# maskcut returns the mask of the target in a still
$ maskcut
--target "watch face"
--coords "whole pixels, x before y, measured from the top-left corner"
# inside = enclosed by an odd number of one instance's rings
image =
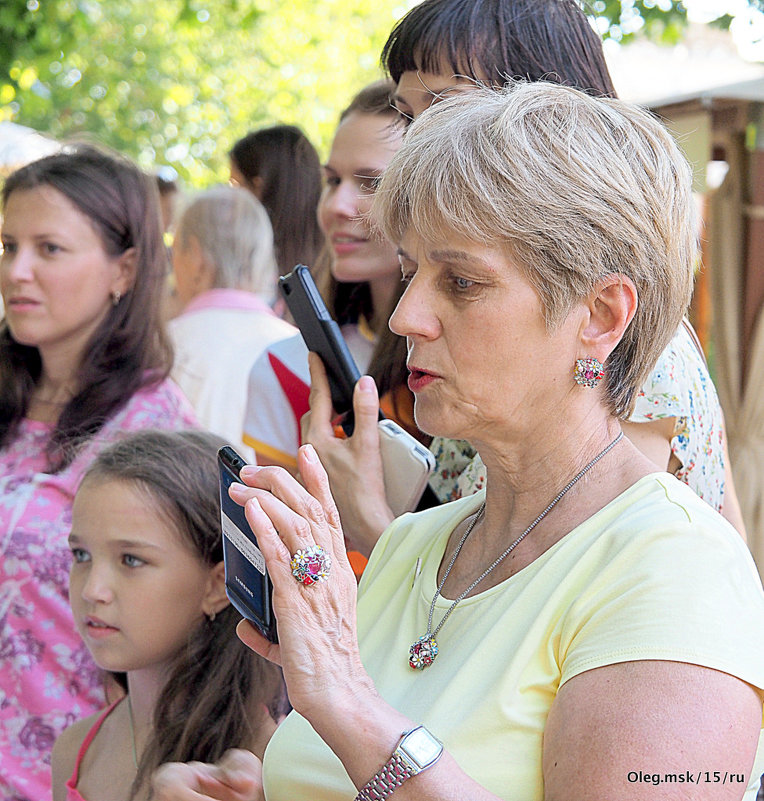
[[[423,727],[419,727],[407,735],[399,747],[403,751],[418,765],[420,770],[422,770],[432,764],[440,755],[443,749],[442,744],[428,731]]]

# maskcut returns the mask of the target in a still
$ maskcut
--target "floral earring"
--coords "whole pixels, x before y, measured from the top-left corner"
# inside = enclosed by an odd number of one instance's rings
[[[576,383],[582,386],[593,388],[597,387],[599,383],[604,377],[604,365],[597,359],[592,357],[581,359],[576,359],[573,377]]]

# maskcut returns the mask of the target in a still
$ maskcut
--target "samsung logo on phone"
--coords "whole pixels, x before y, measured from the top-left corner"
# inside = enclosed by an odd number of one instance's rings
[[[235,578],[236,583],[240,585],[248,595],[254,599],[254,597],[253,593],[241,580],[238,576],[233,577]]]

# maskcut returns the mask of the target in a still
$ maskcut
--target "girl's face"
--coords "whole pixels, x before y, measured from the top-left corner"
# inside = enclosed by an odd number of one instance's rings
[[[7,321],[14,339],[22,344],[38,347],[44,354],[47,349],[58,349],[79,357],[94,332],[108,313],[112,303],[111,296],[117,290],[123,295],[127,289],[126,257],[111,257],[106,253],[100,237],[90,219],[59,191],[48,185],[12,192],[6,204],[2,230],[3,251],[0,260],[0,283]]]
[[[458,93],[471,90],[477,85],[477,81],[467,77],[454,74],[453,69],[444,61],[440,70],[436,72],[426,72],[421,70],[404,72],[399,80],[394,97],[395,106],[403,116],[410,120],[414,120],[434,104],[451,97]]]
[[[396,277],[398,269],[396,247],[372,233],[364,215],[368,212],[375,188],[375,181],[382,173],[401,144],[403,129],[390,115],[369,114],[354,112],[340,123],[335,136],[328,161],[324,167],[325,184],[318,210],[319,223],[332,249],[333,257],[332,273],[338,281],[373,281],[377,279]]]
[[[191,632],[203,621],[205,602],[215,585],[215,568],[205,565],[163,513],[148,491],[133,483],[115,479],[94,477],[83,482],[74,500],[72,529],[69,542],[73,558],[70,574],[70,600],[76,626],[98,665],[105,670],[123,672],[150,669],[163,671],[187,640]]]

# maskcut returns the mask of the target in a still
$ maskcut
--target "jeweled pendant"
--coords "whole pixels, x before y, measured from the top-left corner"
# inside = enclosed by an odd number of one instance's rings
[[[431,665],[437,656],[439,651],[437,643],[434,636],[425,634],[416,641],[410,648],[410,653],[409,664],[412,669],[423,670]]]

